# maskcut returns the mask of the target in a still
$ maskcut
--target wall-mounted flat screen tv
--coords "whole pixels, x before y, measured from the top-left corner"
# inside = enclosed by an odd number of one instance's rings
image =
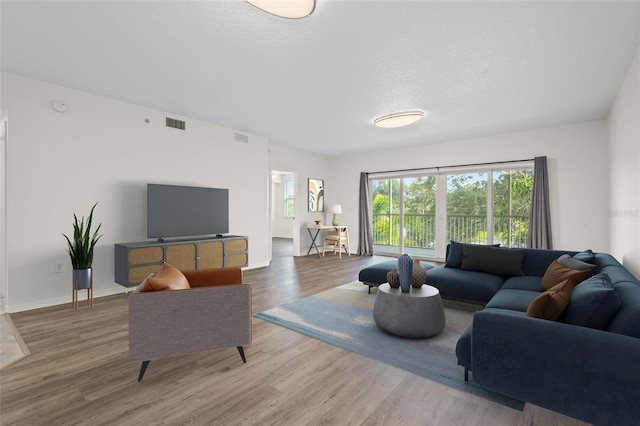
[[[159,238],[225,234],[229,232],[229,189],[155,184],[147,184],[147,232],[148,238]]]

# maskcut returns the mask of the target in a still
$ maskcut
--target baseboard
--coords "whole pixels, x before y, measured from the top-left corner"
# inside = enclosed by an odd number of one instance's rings
[[[271,264],[270,263],[268,260],[267,262],[263,262],[251,264],[249,266],[241,268],[244,270],[258,269],[259,268],[267,267]]]
[[[9,313],[19,312],[49,307],[59,305],[68,304],[71,306],[72,302],[71,297],[71,292],[69,296],[40,300],[23,304],[12,305],[12,304],[5,306],[4,312]],[[128,288],[118,285],[104,289],[94,290],[94,300],[103,297],[125,293]],[[269,266],[269,262],[260,262],[241,268],[245,270],[255,269]],[[86,292],[81,290],[79,292],[79,303],[81,304],[86,298]],[[130,292],[134,287],[128,289]]]

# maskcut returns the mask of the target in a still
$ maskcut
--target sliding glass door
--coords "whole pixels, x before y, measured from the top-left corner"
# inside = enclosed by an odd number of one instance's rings
[[[372,223],[374,246],[374,252],[394,254],[401,254],[400,245],[400,206],[402,198],[400,191],[401,179],[380,179],[371,181],[372,204]]]
[[[373,236],[375,253],[395,255],[405,253],[424,258],[444,258],[447,243],[451,240],[468,243],[485,244],[498,243],[506,247],[524,247],[526,243],[533,178],[532,167],[508,169],[500,168],[446,173],[442,172],[390,177],[375,177],[371,179]]]
[[[402,243],[404,253],[425,257],[435,257],[436,239],[436,176],[423,176],[421,177],[410,177],[402,179],[403,195],[402,201],[403,213],[401,220],[403,224]]]
[[[487,231],[488,227],[487,208],[487,173],[483,172],[447,175],[447,194],[446,198],[447,214],[447,240],[479,244],[486,244],[489,240]]]
[[[407,253],[425,257],[435,257],[436,239],[436,176],[431,176],[376,179],[371,181],[374,252],[381,254],[394,254]]]
[[[525,247],[528,229],[533,181],[533,170],[525,169],[515,170],[493,171],[493,198],[492,202],[493,218],[493,242],[508,247]]]

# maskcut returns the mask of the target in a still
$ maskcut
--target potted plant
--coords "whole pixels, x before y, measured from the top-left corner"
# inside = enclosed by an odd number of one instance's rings
[[[93,213],[97,203],[92,208],[86,222],[83,216],[79,223],[77,217],[74,213],[74,228],[73,239],[62,233],[68,244],[67,250],[71,260],[73,270],[72,279],[73,290],[86,289],[91,289],[92,273],[92,265],[95,245],[102,235],[97,235],[101,226],[100,223],[92,235],[91,232]]]

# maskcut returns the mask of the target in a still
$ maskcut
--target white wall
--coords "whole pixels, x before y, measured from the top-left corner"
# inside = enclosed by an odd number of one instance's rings
[[[0,108],[0,313],[4,313],[7,308],[8,282],[6,254],[7,249],[6,228],[6,155],[7,137],[8,131],[7,127],[8,123],[8,118],[6,110]]]
[[[605,121],[592,122],[472,139],[402,149],[379,151],[335,158],[331,160],[331,171],[326,183],[328,196],[338,200],[344,207],[340,223],[349,224],[352,250],[357,251],[358,231],[358,197],[360,172],[371,172],[529,159],[539,156],[547,156],[550,182],[550,197],[553,240],[554,248],[580,250],[590,248],[597,251],[609,251],[609,229],[605,211],[608,202],[609,178],[608,174],[607,131]]]
[[[8,110],[9,120],[7,215],[9,312],[71,301],[71,268],[62,234],[72,232],[73,213],[87,215],[91,206],[98,200],[94,220],[102,223],[103,238],[99,241],[94,258],[95,297],[124,290],[114,282],[113,243],[146,240],[146,183],[161,183],[230,188],[230,233],[249,236],[249,267],[267,266],[269,253],[268,190],[269,174],[268,141],[263,137],[249,134],[249,143],[234,142],[234,130],[10,74],[2,73],[2,106]],[[165,127],[165,116],[186,119],[186,132]],[[53,100],[63,100],[70,105],[66,113],[56,112],[51,106]],[[65,273],[53,273],[56,263],[64,263]]]
[[[610,116],[610,123],[600,121],[402,149],[380,151],[332,158],[269,144],[265,137],[250,135],[248,144],[234,142],[234,130],[182,117],[187,121],[187,132],[165,128],[164,117],[173,115],[10,74],[2,74],[2,106],[10,116],[7,179],[8,311],[15,311],[70,301],[70,266],[61,234],[70,232],[73,212],[84,216],[95,201],[99,201],[95,219],[103,223],[104,236],[98,246],[95,259],[96,296],[118,292],[123,288],[113,283],[113,243],[146,239],[145,187],[148,182],[184,184],[229,188],[231,205],[230,232],[250,236],[250,267],[267,266],[269,258],[269,170],[293,171],[296,185],[295,255],[306,254],[311,239],[304,227],[317,219],[329,224],[332,214],[307,212],[307,178],[325,179],[326,205],[341,204],[344,209],[339,221],[350,226],[352,251],[357,250],[359,172],[401,169],[526,159],[545,154],[549,160],[554,247],[559,248],[610,251],[638,274],[638,215],[612,218],[606,214],[612,209],[638,212],[638,193],[629,197],[639,180],[640,156],[638,152],[638,62],[637,58]],[[71,109],[63,114],[53,111],[50,103],[58,98],[69,103]],[[56,263],[65,263],[65,273],[53,273]],[[609,196],[610,188],[628,188]],[[609,160],[608,137],[613,151]]]
[[[611,253],[625,265],[635,276],[640,277],[640,48],[627,75],[608,118],[610,146],[610,159],[609,163],[611,184],[608,214],[609,227],[611,235]]]

